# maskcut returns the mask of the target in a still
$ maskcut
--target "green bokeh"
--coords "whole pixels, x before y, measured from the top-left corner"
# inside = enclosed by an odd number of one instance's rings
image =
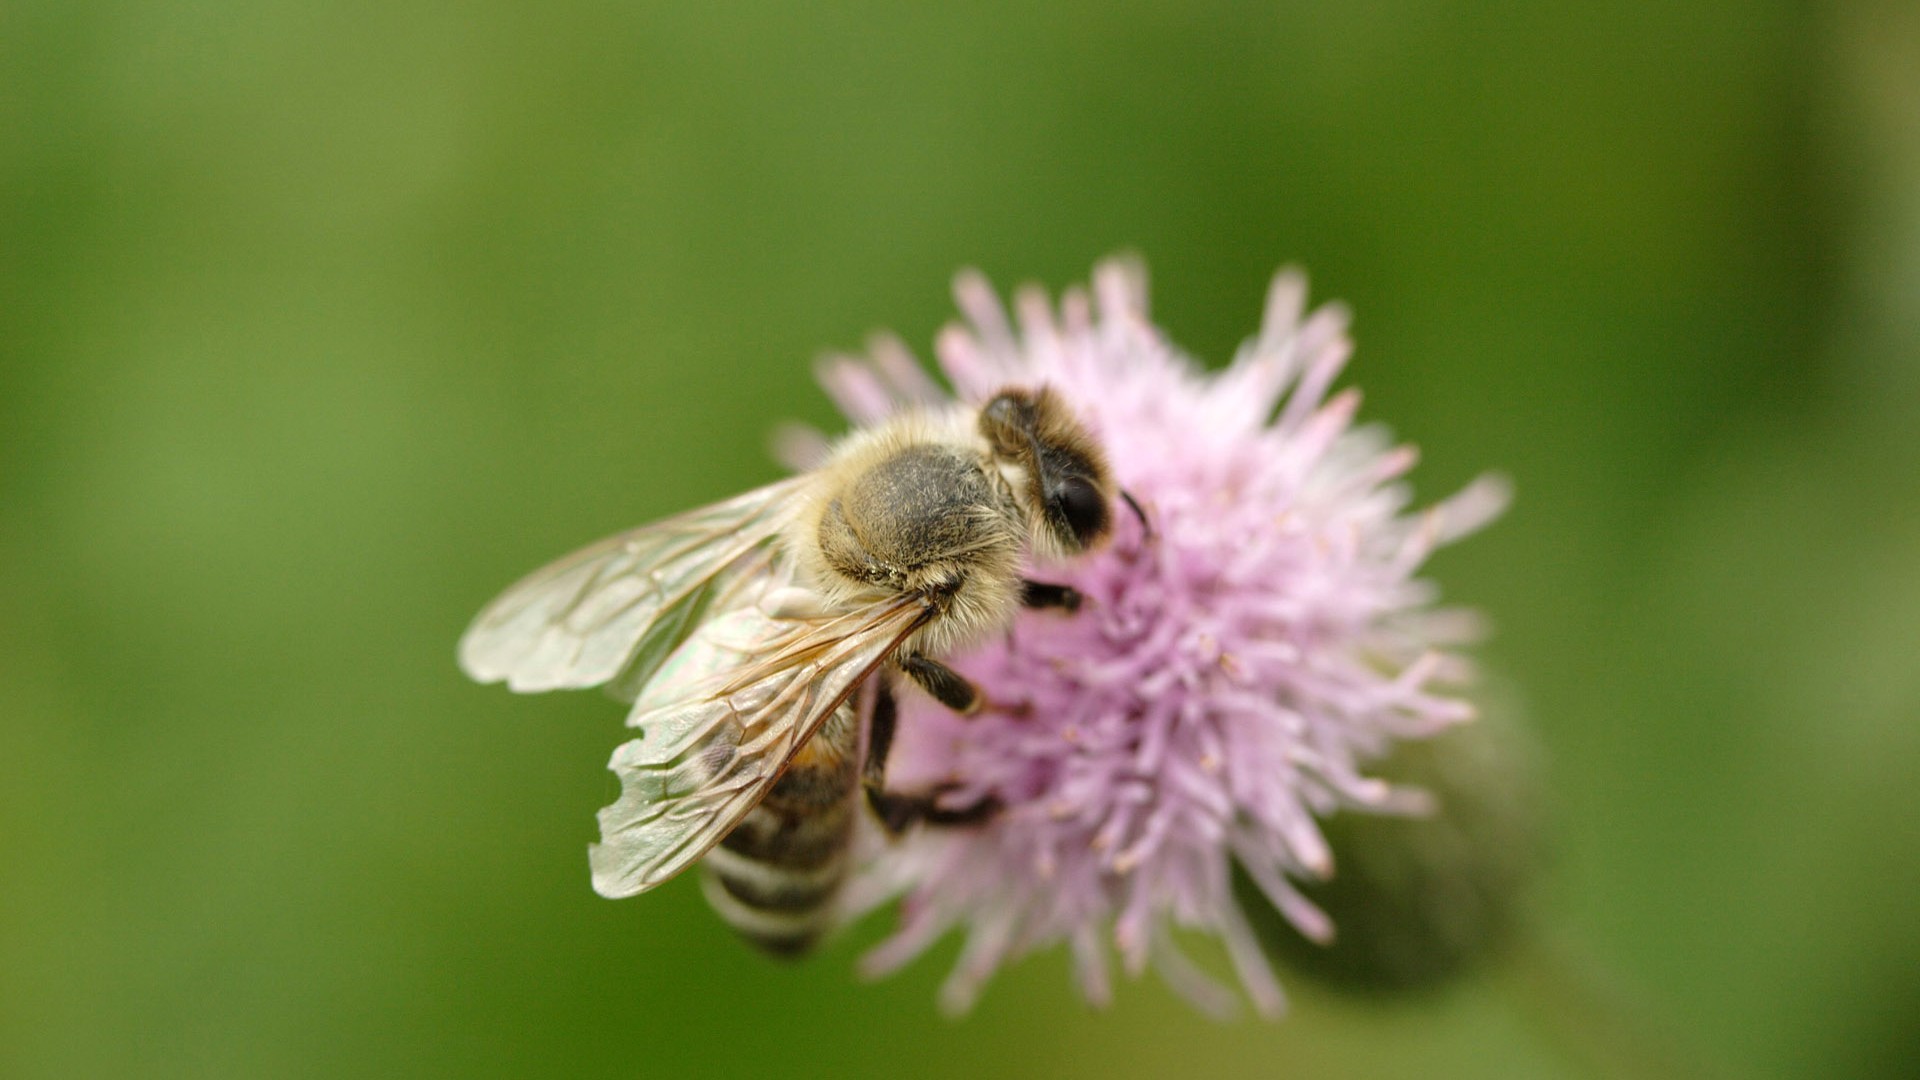
[[[1601,1000],[1680,1061],[1762,1076],[1902,1075],[1920,1052],[1920,812],[1920,113],[1920,18],[1910,4],[1194,4],[726,6],[15,2],[0,10],[0,1076],[1578,1076],[1643,1058],[1591,1053]],[[731,940],[686,881],[623,904],[592,895],[584,866],[619,710],[593,694],[521,699],[459,678],[451,646],[471,611],[521,570],[603,533],[772,478],[764,436],[783,417],[830,423],[807,361],[889,325],[925,352],[956,267],[1059,287],[1119,248],[1148,257],[1158,315],[1181,343],[1217,362],[1252,328],[1268,273],[1293,261],[1354,307],[1367,412],[1424,447],[1420,492],[1434,498],[1490,465],[1514,475],[1520,501],[1501,525],[1436,562],[1449,594],[1494,615],[1489,664],[1514,686],[1547,750],[1558,843],[1540,919],[1594,996],[1552,1005],[1536,973],[1499,971],[1398,1009],[1322,995],[1298,978],[1287,1022],[1212,1025],[1151,982],[1124,985],[1109,1012],[1079,1005],[1058,954],[1014,966],[959,1025],[932,1007],[947,952],[882,985],[852,977],[853,939],[801,967],[773,966]]]

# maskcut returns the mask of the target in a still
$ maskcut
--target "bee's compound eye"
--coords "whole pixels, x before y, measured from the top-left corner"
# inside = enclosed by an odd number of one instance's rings
[[[1085,548],[1106,531],[1109,523],[1109,509],[1106,501],[1093,484],[1079,477],[1069,477],[1052,492],[1048,500],[1050,512],[1071,531],[1078,547]]]

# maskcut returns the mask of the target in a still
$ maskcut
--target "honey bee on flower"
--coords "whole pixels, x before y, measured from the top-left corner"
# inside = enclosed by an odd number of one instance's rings
[[[1350,351],[1341,309],[1306,314],[1304,280],[1289,271],[1274,281],[1260,332],[1224,370],[1209,373],[1175,350],[1148,321],[1144,275],[1135,263],[1110,262],[1055,307],[1033,290],[1019,294],[1011,320],[981,278],[963,275],[956,290],[966,321],[938,339],[945,391],[896,343],[822,366],[824,385],[858,427],[842,441],[792,433],[782,442],[800,476],[592,547],[518,584],[481,615],[461,645],[467,672],[523,690],[606,685],[635,703],[628,722],[642,732],[613,755],[623,795],[603,812],[593,880],[608,896],[639,892],[704,859],[710,901],[736,927],[776,952],[800,951],[838,924],[897,896],[901,925],[864,962],[876,974],[900,967],[951,930],[967,936],[942,1004],[964,1011],[999,965],[1024,952],[1065,941],[1089,999],[1108,1000],[1113,959],[1135,976],[1150,967],[1207,1011],[1226,1011],[1234,999],[1174,946],[1175,927],[1217,933],[1255,1008],[1277,1013],[1282,995],[1231,889],[1235,865],[1309,939],[1335,930],[1294,884],[1336,871],[1316,818],[1343,809],[1417,813],[1421,799],[1364,774],[1397,740],[1425,738],[1471,717],[1471,708],[1444,688],[1464,682],[1471,619],[1439,607],[1417,572],[1431,550],[1482,525],[1504,506],[1504,485],[1489,479],[1417,514],[1402,479],[1415,455],[1355,420],[1356,392],[1328,394]]]

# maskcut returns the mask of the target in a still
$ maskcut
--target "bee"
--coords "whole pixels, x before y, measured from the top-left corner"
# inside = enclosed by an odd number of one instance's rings
[[[964,715],[983,707],[984,691],[940,658],[1009,624],[1021,606],[1076,610],[1078,592],[1021,576],[1028,554],[1066,558],[1094,549],[1111,533],[1116,486],[1101,447],[1053,389],[1010,387],[979,407],[907,412],[846,437],[819,468],[722,502],[616,535],[530,574],[483,609],[460,641],[459,662],[470,678],[524,692],[604,686],[633,705],[627,723],[640,733],[615,751],[608,767],[621,778],[621,795],[598,814],[602,839],[589,847],[594,888],[608,898],[640,894],[703,860],[706,896],[721,916],[750,940],[777,955],[803,954],[830,927],[835,897],[846,875],[859,791],[890,834],[917,822],[957,825],[991,816],[993,801],[954,809],[929,792],[889,791],[884,768],[896,725],[895,686],[903,680]]]

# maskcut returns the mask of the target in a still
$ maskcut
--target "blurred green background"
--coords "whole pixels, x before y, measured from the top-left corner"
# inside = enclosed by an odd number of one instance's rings
[[[1684,1061],[1762,1077],[1910,1075],[1920,1042],[1920,194],[1920,10],[1910,3],[1510,3],[833,5],[83,3],[12,0],[0,22],[0,1076],[88,1076],[1581,1076]],[[962,1024],[938,1017],[932,995],[953,947],[880,985],[850,973],[866,929],[800,968],[771,965],[730,938],[687,880],[623,904],[590,892],[585,860],[621,710],[593,693],[521,699],[459,678],[452,644],[471,612],[521,571],[606,532],[773,478],[764,437],[782,417],[832,424],[808,360],[889,325],[925,352],[958,266],[1059,288],[1123,247],[1148,257],[1160,322],[1213,363],[1253,329],[1268,274],[1290,260],[1355,308],[1365,410],[1424,448],[1423,498],[1496,466],[1515,476],[1520,500],[1504,522],[1435,563],[1450,597],[1488,610],[1499,630],[1484,652],[1545,743],[1557,840],[1539,918],[1579,993],[1516,962],[1401,1006],[1333,996],[1296,975],[1283,1024],[1204,1022],[1149,979],[1102,1013],[1079,1004],[1059,953],[1014,966]],[[1648,1055],[1594,1051],[1632,1037],[1667,1046]]]

